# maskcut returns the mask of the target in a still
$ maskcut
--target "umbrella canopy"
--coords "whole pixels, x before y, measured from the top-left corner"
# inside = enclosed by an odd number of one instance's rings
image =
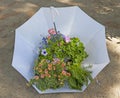
[[[63,34],[72,37],[79,37],[82,42],[84,43],[86,51],[87,52],[89,56],[88,57],[83,63],[84,66],[91,64],[92,66],[91,71],[92,69],[92,75],[93,79],[109,62],[109,59],[106,47],[105,36],[105,27],[90,17],[85,13],[78,7],[76,6],[72,6],[74,7],[67,7],[55,8],[59,14],[55,17],[54,17],[56,25],[57,30],[58,30]],[[34,75],[33,68],[34,64],[34,60],[36,59],[38,55],[37,51],[39,44],[44,36],[47,36],[48,29],[53,27],[53,24],[51,10],[50,8],[42,7],[41,9],[26,22],[21,26],[16,29],[15,38],[15,45],[13,58],[12,65],[18,72],[24,76],[24,78],[28,80],[29,81]],[[83,87],[82,91],[74,90],[70,89],[67,85],[65,87],[55,90],[49,89],[51,90],[47,90],[44,92],[42,92],[39,90],[34,86],[33,87],[40,93],[47,93],[66,92],[81,92],[85,90],[86,86],[83,86]]]

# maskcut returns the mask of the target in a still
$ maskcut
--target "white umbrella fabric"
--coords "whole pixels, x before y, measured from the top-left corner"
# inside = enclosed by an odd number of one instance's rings
[[[79,37],[82,42],[84,43],[85,47],[86,50],[89,56],[88,57],[83,63],[84,66],[91,64],[92,66],[91,71],[92,69],[92,77],[95,78],[98,73],[109,63],[109,59],[106,47],[105,34],[105,27],[90,17],[78,7],[77,6],[73,6],[71,7],[65,7],[55,8],[59,14],[55,17],[54,18],[54,22],[55,20],[57,30],[59,30],[62,34],[67,35],[71,37]],[[51,13],[51,8],[42,7],[38,12],[34,15],[26,22],[21,26],[16,29],[15,34],[15,43],[12,65],[19,73],[23,75],[23,77],[29,81],[34,75],[33,68],[34,64],[34,60],[36,59],[38,55],[37,51],[39,44],[44,36],[47,36],[48,32],[48,29],[53,28],[53,17]],[[50,89],[43,92],[42,92],[39,90],[34,86],[33,87],[40,93],[50,93],[69,92],[82,92],[87,88],[84,85],[82,91],[70,89],[67,85],[65,87],[55,90]]]

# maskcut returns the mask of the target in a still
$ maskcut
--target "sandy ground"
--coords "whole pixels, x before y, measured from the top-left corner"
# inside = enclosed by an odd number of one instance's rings
[[[0,0],[0,98],[120,98],[120,0]],[[15,29],[21,25],[33,15],[40,7],[45,6],[70,6],[72,5],[77,5],[89,15],[102,24],[106,26],[106,38],[107,46],[109,54],[111,61],[101,72],[88,87],[83,93],[66,93],[39,95],[32,87],[28,88],[26,85],[26,80],[11,66],[12,58],[13,54],[14,44]],[[99,86],[97,82],[96,83],[97,78],[100,84]]]

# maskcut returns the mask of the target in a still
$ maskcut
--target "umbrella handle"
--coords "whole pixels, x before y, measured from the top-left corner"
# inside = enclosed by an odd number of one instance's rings
[[[56,34],[57,32],[56,25],[54,21],[53,23],[54,27]]]

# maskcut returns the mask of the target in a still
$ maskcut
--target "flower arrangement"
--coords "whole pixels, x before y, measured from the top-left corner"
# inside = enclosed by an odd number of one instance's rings
[[[85,48],[82,42],[77,37],[71,38],[60,33],[61,32],[56,32],[56,30],[52,28],[48,30],[49,35],[47,37],[43,37],[42,41],[40,44],[39,51],[40,49],[38,58],[35,62],[34,70],[35,76],[30,80],[29,84],[32,85],[32,84],[36,85],[36,87],[42,91],[49,89],[56,89],[62,87],[67,83],[68,84],[70,88],[75,89],[81,90],[83,85],[88,85],[88,82],[92,80],[91,71],[88,70],[88,67],[83,67],[81,64],[82,62],[88,55],[85,50]]]

